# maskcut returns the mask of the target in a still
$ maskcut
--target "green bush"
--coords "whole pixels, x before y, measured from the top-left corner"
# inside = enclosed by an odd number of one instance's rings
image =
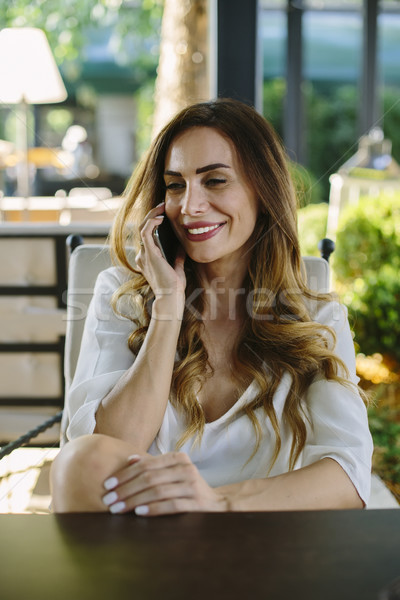
[[[374,443],[373,469],[388,483],[394,484],[397,488],[392,490],[395,494],[400,482],[400,409],[394,407],[371,404],[368,410],[369,424]],[[382,391],[378,386],[377,395]],[[400,498],[397,493],[397,498],[400,502]],[[387,389],[382,392],[387,394]]]
[[[381,194],[378,198],[361,198],[358,206],[346,208],[341,217],[336,242],[336,250],[333,256],[333,267],[337,289],[341,295],[344,303],[348,306],[356,341],[361,352],[368,354],[376,353],[387,354],[400,362],[400,194],[396,195]]]
[[[310,204],[298,210],[298,228],[301,252],[303,256],[320,256],[320,253],[318,249],[318,242],[326,236],[326,230],[328,211],[328,204],[324,203],[317,204]]]

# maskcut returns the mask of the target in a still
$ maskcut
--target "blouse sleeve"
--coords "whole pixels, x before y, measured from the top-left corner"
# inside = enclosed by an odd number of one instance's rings
[[[369,429],[366,407],[355,386],[351,384],[347,386],[335,381],[330,381],[320,378],[312,383],[306,395],[306,406],[311,419],[311,424],[302,458],[302,467],[329,456],[338,462],[352,481],[361,499],[366,504],[369,498],[371,481],[371,463],[373,447],[371,435]],[[336,335],[335,352],[348,368],[350,383],[357,384],[359,380],[356,373],[354,345],[347,317],[347,309],[337,303],[325,303],[318,315],[318,321],[333,328]]]
[[[70,440],[85,434],[92,434],[96,424],[95,415],[101,401],[114,386],[123,373],[131,366],[135,358],[128,346],[128,338],[134,328],[133,321],[116,314],[111,307],[111,296],[122,283],[121,269],[113,267],[100,273],[96,282],[93,298],[88,309],[76,371],[66,398],[67,423],[66,438]]]

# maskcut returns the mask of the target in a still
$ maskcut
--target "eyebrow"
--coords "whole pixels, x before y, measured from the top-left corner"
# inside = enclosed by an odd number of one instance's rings
[[[205,172],[219,168],[229,168],[231,167],[227,165],[222,163],[212,163],[214,164],[207,165],[203,167],[196,169],[196,174],[200,174]],[[177,176],[182,176],[180,172],[170,171],[172,170],[166,170],[164,174],[166,175]]]

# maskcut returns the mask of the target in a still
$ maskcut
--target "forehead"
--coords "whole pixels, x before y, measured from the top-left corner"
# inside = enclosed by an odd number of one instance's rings
[[[210,127],[194,127],[179,134],[173,139],[167,153],[165,164],[166,169],[177,171],[181,172],[182,168],[190,169],[191,167],[195,169],[209,164],[222,163],[232,167],[237,167],[237,159],[235,147],[230,139],[226,137],[217,130]]]

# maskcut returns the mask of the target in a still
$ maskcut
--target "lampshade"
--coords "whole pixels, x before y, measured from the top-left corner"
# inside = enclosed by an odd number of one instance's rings
[[[24,101],[30,104],[34,104],[60,102],[66,99],[67,93],[50,48],[46,36],[42,30],[34,28],[6,28],[0,31],[0,102],[6,104],[16,104]]]

